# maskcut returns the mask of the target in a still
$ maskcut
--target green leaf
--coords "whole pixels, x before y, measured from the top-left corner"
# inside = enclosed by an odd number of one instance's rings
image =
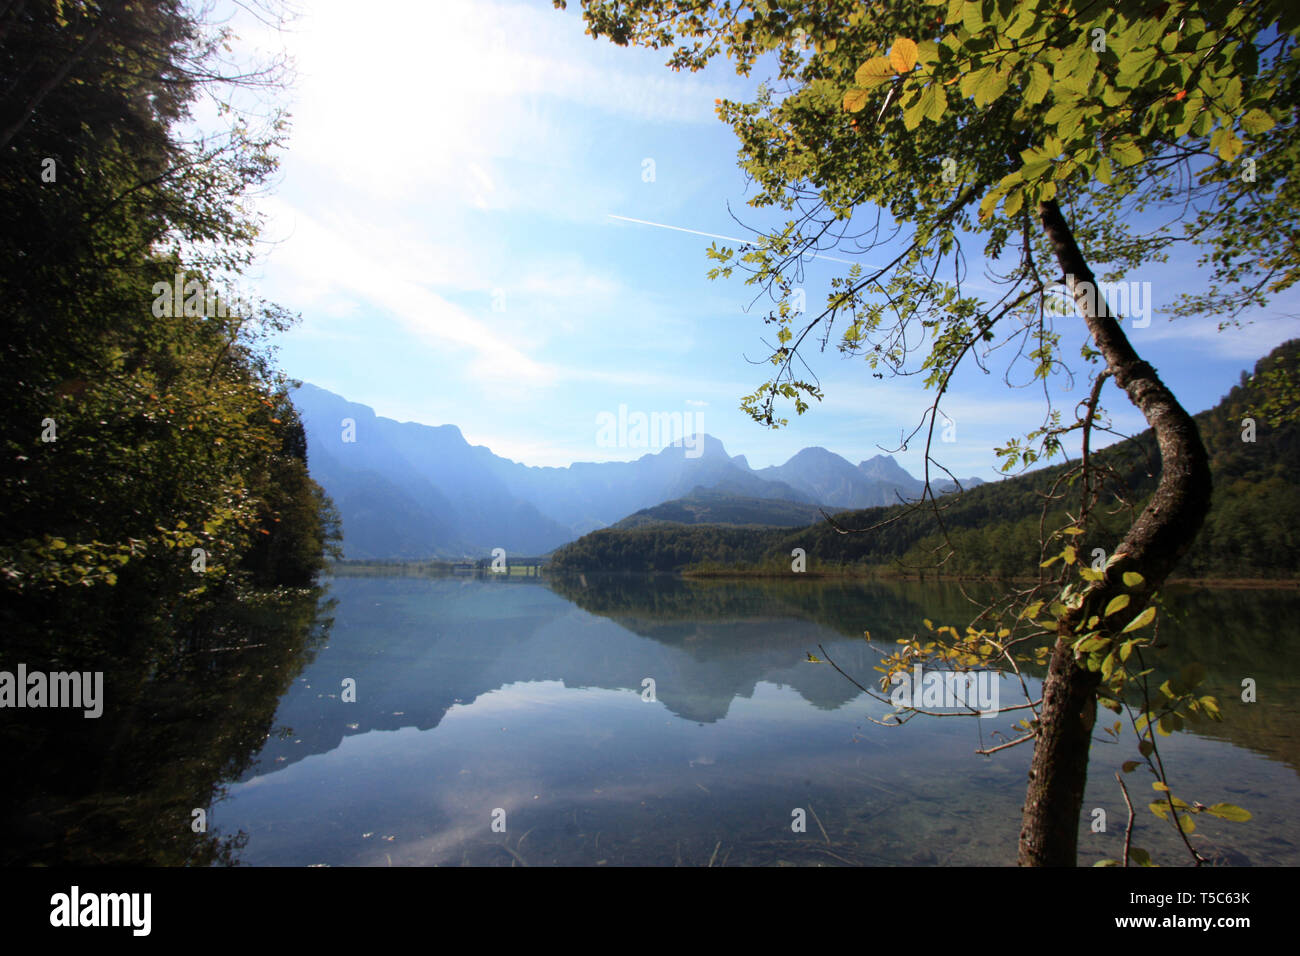
[[[1113,673],[1116,662],[1115,656],[1115,652],[1111,651],[1105,658],[1102,664],[1101,671],[1102,679],[1108,681]]]
[[[995,71],[995,67],[991,64],[980,69],[974,69],[972,65],[961,77],[959,89],[963,97],[973,97],[978,86],[984,79],[986,75]]]
[[[1127,633],[1141,628],[1150,623],[1156,617],[1156,610],[1154,606],[1149,606],[1123,628],[1122,633]]]
[[[1122,610],[1128,606],[1131,599],[1129,594],[1121,594],[1112,599],[1107,605],[1103,616],[1108,617],[1115,613]]]
[[[1026,103],[1030,105],[1036,105],[1044,99],[1050,87],[1051,77],[1047,70],[1042,64],[1035,62],[1030,66],[1030,76],[1024,90],[1024,98]]]
[[[1109,152],[1121,166],[1127,167],[1135,165],[1143,160],[1144,154],[1140,147],[1129,140],[1111,145]]]
[[[1128,587],[1138,587],[1144,582],[1144,578],[1140,573],[1130,571],[1123,573],[1122,578],[1124,585]]]
[[[1122,772],[1127,773],[1131,772],[1142,764],[1140,761],[1132,760],[1122,762]]]
[[[1252,813],[1238,806],[1228,803],[1217,803],[1206,808],[1206,812],[1218,818],[1238,822],[1246,822],[1252,818]]]
[[[1244,148],[1244,143],[1230,131],[1220,143],[1218,150],[1220,158],[1229,163],[1238,157]]]
[[[918,104],[924,115],[933,122],[937,122],[942,116],[947,107],[947,98],[942,86],[936,82],[927,86],[922,94]]]
[[[981,72],[980,79],[974,89],[973,93],[976,106],[982,108],[997,99],[1006,91],[1008,84],[1008,76],[990,67]]]
[[[1266,132],[1274,126],[1275,122],[1271,116],[1262,110],[1256,108],[1250,110],[1242,117],[1240,122],[1243,129],[1249,134],[1253,136]]]

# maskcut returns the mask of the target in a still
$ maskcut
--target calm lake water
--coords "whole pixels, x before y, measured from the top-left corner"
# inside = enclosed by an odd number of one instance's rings
[[[900,728],[876,725],[891,708],[869,698],[829,666],[806,660],[820,645],[847,673],[874,687],[879,653],[928,618],[962,626],[973,616],[957,587],[928,584],[690,583],[673,579],[592,579],[553,586],[535,579],[377,577],[337,577],[329,583],[334,625],[304,665],[288,678],[261,751],[217,790],[207,814],[210,831],[241,838],[233,859],[252,865],[1013,865],[1030,751],[1024,745],[987,757],[973,752],[1014,735],[1012,719],[917,718]],[[1300,673],[1290,636],[1300,605],[1295,592],[1195,590],[1172,594],[1161,638],[1209,669],[1205,693],[1218,695],[1226,718],[1161,740],[1175,794],[1190,801],[1238,803],[1255,814],[1246,824],[1197,817],[1200,852],[1234,865],[1299,865]],[[1108,815],[1105,833],[1081,833],[1081,864],[1121,855],[1126,812],[1114,772],[1137,753],[1130,730],[1118,745],[1105,741],[1100,713],[1084,819],[1099,807]],[[1188,860],[1175,835],[1144,807],[1154,796],[1145,769],[1125,775],[1140,812],[1134,842],[1166,865]],[[1241,680],[1257,681],[1258,702],[1241,703]],[[1017,688],[1005,683],[1001,703],[1015,703]],[[804,833],[791,830],[797,810],[807,819]],[[345,681],[355,681],[355,702],[345,701]]]

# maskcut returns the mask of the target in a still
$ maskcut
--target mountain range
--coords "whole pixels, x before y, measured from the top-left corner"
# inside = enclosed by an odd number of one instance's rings
[[[564,546],[551,554],[550,574],[601,572],[748,572],[789,575],[794,548],[805,551],[808,571],[940,574],[974,578],[1037,577],[1044,557],[1043,533],[1079,522],[1079,490],[1061,491],[1068,474],[1078,468],[1077,460],[1050,464],[974,489],[945,504],[941,523],[932,508],[871,508],[835,514],[836,528],[819,516],[801,527],[778,521],[736,520],[749,511],[735,502],[686,501],[659,506]],[[1295,370],[1300,367],[1300,339],[1276,347],[1215,406],[1193,416],[1208,457],[1215,492],[1195,544],[1178,564],[1181,575],[1226,579],[1294,579],[1300,576],[1300,496],[1300,418],[1295,399]],[[1101,503],[1088,511],[1081,536],[1069,538],[1079,556],[1111,552],[1154,492],[1160,477],[1160,449],[1150,428],[1093,452],[1093,474],[1105,475]],[[840,529],[872,529],[870,534],[844,534]],[[810,457],[805,450],[784,467]],[[827,474],[846,476],[842,466]]]
[[[791,524],[790,515],[878,506],[918,498],[924,486],[887,455],[878,455],[857,465],[823,448],[805,448],[782,465],[753,470],[743,455],[730,456],[717,438],[701,435],[688,451],[681,442],[628,462],[579,462],[567,467],[532,467],[496,455],[484,446],[471,445],[455,425],[430,426],[380,417],[370,408],[305,382],[292,393],[306,432],[310,473],[333,499],[342,519],[346,559],[409,559],[483,557],[499,546],[510,555],[538,555],[646,509],[709,495],[711,513],[739,515],[738,523]],[[952,490],[952,482],[936,483],[936,491]],[[961,482],[965,488],[983,483],[973,478]],[[654,516],[651,520],[700,520]],[[732,508],[720,499],[737,498]]]

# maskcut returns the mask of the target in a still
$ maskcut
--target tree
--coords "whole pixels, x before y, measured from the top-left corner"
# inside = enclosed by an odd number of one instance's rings
[[[1007,382],[1025,362],[1049,402],[1043,426],[999,449],[1006,470],[1064,454],[1063,437],[1079,432],[1082,464],[1069,473],[1080,497],[1068,534],[1086,533],[1104,478],[1089,469],[1089,438],[1102,420],[1101,391],[1112,380],[1155,430],[1162,477],[1097,573],[1083,567],[1070,547],[1048,604],[1058,612],[1039,621],[1039,589],[1023,596],[1018,626],[1047,635],[1048,674],[1026,737],[1034,746],[1019,849],[1021,865],[1073,865],[1098,693],[1124,676],[1115,656],[1126,628],[1143,623],[1158,589],[1189,548],[1209,508],[1211,485],[1207,457],[1195,423],[1126,335],[1120,312],[1098,288],[1185,245],[1203,250],[1208,288],[1179,301],[1178,314],[1217,314],[1224,323],[1296,282],[1298,259],[1294,236],[1297,74],[1300,9],[1284,2],[1099,3],[1094,0],[937,0],[872,3],[794,0],[583,0],[588,34],[671,51],[670,67],[698,70],[724,49],[741,75],[771,62],[779,88],[764,82],[752,103],[718,102],[718,112],[740,139],[740,163],[758,188],[750,204],[789,212],[787,223],[738,248],[713,246],[714,278],[741,268],[774,299],[773,375],[742,401],[754,419],[773,427],[786,424],[774,407],[786,399],[802,414],[821,389],[797,375],[805,343],[816,329],[824,349],[838,320],[840,351],[865,357],[875,375],[923,373],[936,398],[917,428],[926,434],[926,483],[939,404],[959,366],[972,361],[985,368],[999,348],[1008,348]],[[850,245],[853,253],[885,252],[886,266],[868,271],[856,265],[832,282],[825,309],[811,318],[792,311],[790,300],[808,255]],[[1059,283],[1087,328],[1080,358],[1094,369],[1089,397],[1068,423],[1051,406],[1048,379],[1071,371],[1063,356]],[[992,302],[964,290],[966,245],[979,237],[1005,291]],[[1165,209],[1184,218],[1183,236],[1149,224]]]
[[[235,283],[254,255],[259,222],[244,200],[273,173],[286,121],[277,111],[260,118],[238,99],[281,87],[285,73],[278,63],[251,74],[224,61],[229,29],[215,28],[180,0],[61,2],[0,5],[0,187],[0,299],[6,330],[0,392],[5,437],[0,462],[0,596],[29,604],[25,617],[40,620],[34,601],[84,600],[105,608],[128,603],[127,592],[156,615],[230,577],[254,584],[304,584],[321,568],[331,531],[328,505],[306,474],[305,441],[287,395],[288,382],[274,367],[265,341],[293,320],[282,308],[236,295]],[[223,133],[186,138],[192,109],[206,95],[230,124]]]

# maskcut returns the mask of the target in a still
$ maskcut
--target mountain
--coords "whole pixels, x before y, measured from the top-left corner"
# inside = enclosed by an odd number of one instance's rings
[[[525,554],[543,553],[572,538],[572,529],[546,516],[491,472],[489,450],[469,445],[455,425],[434,427],[397,422],[377,416],[371,409],[305,383],[293,393],[307,435],[309,471],[336,503],[343,523],[345,557],[353,558],[419,558],[482,555],[499,546]]]
[[[1045,466],[1017,477],[971,489],[945,506],[941,529],[931,508],[876,507],[835,516],[842,528],[875,528],[870,534],[842,534],[823,520],[800,528],[731,528],[661,523],[595,532],[558,550],[551,559],[553,571],[676,571],[703,564],[788,571],[793,548],[805,549],[809,569],[892,567],[931,568],[945,555],[942,573],[975,577],[1034,575],[1041,560],[1039,529],[1068,525],[1077,497],[1060,498],[1044,519],[1043,503],[1074,463]],[[1214,407],[1194,416],[1209,456],[1215,489],[1212,505],[1193,550],[1181,561],[1180,573],[1203,577],[1293,578],[1300,574],[1300,488],[1300,419],[1294,383],[1300,379],[1300,339],[1280,345]],[[1075,541],[1080,555],[1113,548],[1152,493],[1159,478],[1159,451],[1150,428],[1128,440],[1097,451],[1094,461],[1111,494],[1121,494],[1134,510],[1116,506],[1114,497],[1090,511],[1084,536]],[[844,469],[820,453],[802,457],[823,494],[844,495],[849,487]],[[885,455],[860,463],[857,472],[885,483],[915,488],[920,485]]]
[[[374,410],[307,383],[294,390],[294,401],[306,429],[310,472],[332,498],[342,517],[345,557],[357,559],[483,556],[498,546],[517,556],[543,554],[594,529],[604,527],[638,510],[689,494],[699,486],[742,496],[814,504],[814,499],[784,483],[758,477],[743,459],[734,462],[717,439],[701,435],[698,448],[689,450],[680,443],[630,462],[580,463],[564,468],[527,466],[493,454],[487,447],[470,445],[457,427],[401,423],[375,415]]]
[[[708,489],[698,485],[689,495],[638,511],[611,526],[611,530],[625,530],[657,524],[716,524],[773,527],[800,527],[822,519],[822,507],[785,500],[746,497],[721,489]]]
[[[854,467],[842,457],[823,448],[805,448],[784,464],[758,470],[756,474],[769,479],[784,481],[826,505],[844,509],[857,509],[890,505],[920,499],[924,489],[924,481],[913,477],[889,455],[878,455]],[[933,484],[937,493],[945,493],[954,489],[953,481],[936,479]],[[985,483],[979,478],[970,478],[962,481],[962,488],[970,488]]]
[[[820,518],[818,508],[842,509],[897,502],[899,495],[918,497],[922,485],[890,458],[879,456],[858,466],[823,448],[804,449],[783,465],[753,470],[744,455],[730,456],[720,441],[704,434],[690,449],[679,443],[628,462],[581,462],[565,467],[531,467],[494,454],[487,447],[471,445],[455,425],[431,426],[379,417],[371,408],[305,383],[293,395],[306,431],[310,472],[332,498],[342,517],[344,555],[351,559],[484,557],[499,546],[510,555],[542,555],[587,533],[662,505],[666,511],[636,521],[675,520],[697,522],[707,512],[709,521],[732,524],[766,524],[790,527]]]

